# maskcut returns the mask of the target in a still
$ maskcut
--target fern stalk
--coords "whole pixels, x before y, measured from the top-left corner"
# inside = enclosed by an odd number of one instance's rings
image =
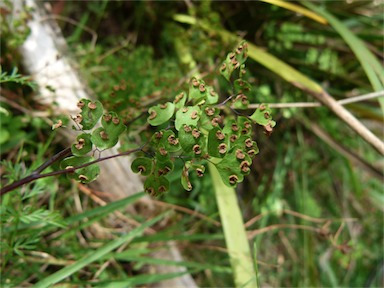
[[[258,287],[249,244],[240,209],[237,199],[235,189],[229,187],[224,184],[215,166],[211,163],[209,163],[209,167],[213,183],[214,183],[215,194],[223,227],[226,244],[234,276],[235,287]]]

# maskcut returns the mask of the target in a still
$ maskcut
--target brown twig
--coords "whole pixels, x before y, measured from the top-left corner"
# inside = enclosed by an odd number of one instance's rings
[[[318,137],[321,139],[335,150],[345,157],[350,161],[356,165],[362,168],[373,176],[379,179],[383,179],[384,175],[383,172],[378,169],[371,164],[366,161],[336,141],[325,131],[318,125],[314,123],[306,123],[306,121],[302,121],[306,127],[308,129],[314,133]]]
[[[33,111],[26,108],[11,100],[7,96],[11,95],[9,94],[14,94],[13,92],[2,88],[1,91],[0,98],[0,102],[3,102],[8,104],[12,107],[28,115],[30,115],[34,117],[45,117],[49,116],[49,113],[45,111]]]
[[[299,83],[292,83],[299,88],[309,93],[319,101],[329,108],[332,111],[342,120],[348,125],[364,140],[369,144],[377,151],[382,155],[384,155],[384,142],[377,137],[346,109],[324,90],[319,93],[317,93],[308,89]]]
[[[355,221],[358,219],[352,218],[333,219],[321,218],[315,218],[298,212],[290,210],[285,209],[282,211],[284,214],[288,214],[293,216],[310,222],[319,223],[323,223],[329,221],[344,221],[346,222],[351,221]],[[245,223],[245,228],[248,228],[265,216],[268,213],[263,213],[265,214],[260,214],[252,218]]]
[[[80,190],[88,196],[95,202],[101,206],[103,206],[107,205],[107,202],[96,196],[93,190],[86,186],[82,184],[79,184],[78,186]],[[122,213],[119,211],[114,211],[115,216],[121,220],[132,225],[133,226],[137,227],[141,225],[139,222],[131,218],[127,217]],[[151,228],[146,228],[145,232],[150,235],[156,234],[156,230],[155,230]]]
[[[293,224],[274,224],[276,225],[271,225],[260,229],[256,229],[251,231],[248,231],[248,238],[249,240],[260,234],[266,233],[266,232],[278,229],[286,228],[297,229],[306,230],[311,231],[316,233],[320,233],[323,231],[319,228],[315,228],[310,226]]]
[[[249,220],[244,224],[245,228],[247,228],[251,226],[256,222],[258,221],[266,215],[264,214],[260,214],[254,217]]]
[[[322,103],[318,102],[296,102],[292,103],[263,103],[266,104],[271,108],[280,108],[278,109],[285,108],[311,108],[324,106]],[[341,105],[345,105],[373,99],[384,96],[384,91],[377,91],[379,92],[375,92],[357,96],[347,98],[335,101]],[[257,109],[261,104],[250,104],[249,106],[248,104],[248,109]]]
[[[201,219],[205,220],[213,224],[218,227],[221,227],[221,223],[217,221],[212,219],[205,215],[193,210],[189,209],[185,207],[180,206],[164,202],[157,200],[152,199],[152,201],[151,202],[159,206],[171,208],[175,210],[183,212],[192,216],[197,217]]]
[[[315,218],[298,212],[290,210],[286,210],[286,209],[282,211],[286,214],[287,214],[300,218],[304,220],[305,220],[316,223],[323,223],[330,220],[331,219],[319,218]]]

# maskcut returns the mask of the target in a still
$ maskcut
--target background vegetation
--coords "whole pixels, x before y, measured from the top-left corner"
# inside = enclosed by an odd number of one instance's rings
[[[236,39],[223,37],[221,31],[239,35],[293,67],[323,87],[336,99],[344,99],[378,90],[351,46],[334,26],[324,24],[268,2],[230,1],[173,2],[151,1],[100,1],[78,2],[50,1],[70,48],[69,54],[77,61],[78,69],[99,100],[108,108],[124,115],[129,131],[122,139],[124,149],[139,146],[152,131],[142,128],[146,117],[136,119],[149,105],[160,100],[171,99],[188,83],[192,67],[197,66],[205,81],[216,87],[224,101],[228,89],[218,72],[221,62],[237,43]],[[277,125],[272,135],[266,136],[260,128],[254,136],[261,151],[253,162],[252,172],[238,188],[237,192],[251,243],[254,248],[260,284],[264,287],[383,287],[383,157],[325,107],[309,108],[277,108],[272,111]],[[187,193],[180,184],[179,175],[175,172],[170,191],[156,202],[160,210],[173,210],[170,215],[159,215],[164,219],[161,225],[152,226],[152,235],[139,236],[139,231],[128,229],[131,221],[144,224],[138,228],[144,230],[161,218],[148,223],[145,213],[129,214],[122,209],[131,203],[139,202],[142,194],[100,207],[108,191],[99,192],[61,177],[46,178],[4,196],[1,203],[1,283],[6,287],[22,287],[44,280],[63,267],[70,267],[62,273],[63,283],[94,286],[121,285],[142,285],[177,275],[145,277],[154,261],[147,255],[165,240],[176,240],[186,260],[176,265],[186,266],[200,287],[234,286],[215,201],[211,177],[196,178],[192,175],[193,190]],[[0,132],[2,185],[20,179],[63,148],[47,120],[54,118],[53,111],[33,102],[34,86],[13,69],[22,69],[16,50],[22,39],[2,26],[1,57],[1,128]],[[358,37],[379,62],[383,62],[382,7],[374,1],[317,1],[311,3],[325,9],[340,21],[350,34]],[[282,79],[277,72],[250,59],[247,63],[247,79],[254,87],[249,99],[251,103],[273,103],[314,102],[313,97],[307,92]],[[348,105],[348,109],[372,131],[382,139],[383,114],[378,99]],[[201,20],[205,25],[190,25],[176,16],[181,14],[188,15]],[[88,263],[85,256],[95,251],[96,262]],[[300,6],[306,5],[319,17],[319,11],[303,2],[294,2]],[[96,44],[85,28],[97,34]],[[356,155],[363,160],[357,163],[350,155]],[[133,239],[128,247],[120,245]],[[196,212],[208,217],[196,217]],[[344,153],[340,145],[350,152]],[[60,168],[53,166],[50,171]]]

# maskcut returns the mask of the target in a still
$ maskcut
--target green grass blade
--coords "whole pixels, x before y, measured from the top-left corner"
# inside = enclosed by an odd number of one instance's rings
[[[264,66],[270,70],[295,86],[309,90],[315,93],[320,93],[323,91],[322,87],[313,80],[308,77],[284,62],[277,58],[271,54],[256,46],[248,42],[248,53],[249,57]]]
[[[323,92],[322,87],[314,81],[308,77],[271,54],[256,46],[248,42],[248,53],[249,57],[267,68],[287,81],[296,86],[302,89],[311,91],[314,93],[319,93]],[[198,22],[196,18],[186,15],[177,14],[173,17],[175,21],[192,25],[199,25],[203,29],[211,32],[216,29],[212,27],[204,21],[199,20]],[[234,42],[239,41],[239,37],[233,33],[222,29],[214,31],[219,34],[224,42]]]
[[[133,203],[146,194],[147,193],[141,192],[114,202],[108,203],[107,205],[98,207],[91,210],[86,211],[80,214],[74,215],[65,219],[66,224],[70,226],[62,235],[58,235],[62,240],[69,237],[78,231],[85,228],[102,219],[106,217],[107,215],[125,207],[130,204]],[[85,219],[87,219],[87,221],[80,222]]]
[[[130,255],[129,250],[128,253],[123,252],[110,255],[111,256],[107,255],[107,256],[118,260],[131,261],[143,263],[148,264],[162,265],[171,266],[180,266],[190,268],[195,268],[199,270],[206,269],[210,270],[214,272],[223,273],[231,273],[232,271],[230,268],[211,264],[206,264],[188,261],[178,261],[147,257],[134,255]]]
[[[318,22],[323,24],[327,24],[327,20],[315,13],[311,11],[293,3],[283,0],[261,0],[261,1],[290,10],[294,12],[302,15],[312,19]]]
[[[135,243],[142,242],[146,242],[167,241],[173,240],[186,241],[204,241],[217,240],[221,240],[225,237],[221,234],[194,234],[188,235],[190,234],[184,235],[169,235],[171,234],[166,232],[164,233],[157,233],[153,235],[143,236],[144,237],[139,237],[134,241]]]
[[[380,192],[371,190],[370,192],[369,190],[369,196],[371,200],[371,203],[379,209],[383,209],[384,205],[384,195],[381,193]]]
[[[178,272],[162,274],[144,274],[133,277],[128,279],[117,281],[111,281],[99,283],[98,284],[92,287],[113,288],[119,288],[136,287],[137,285],[141,285],[155,283],[166,280],[171,279],[182,276],[188,273],[187,271],[184,272]]]
[[[130,204],[133,203],[145,195],[147,194],[143,192],[141,192],[114,202],[108,203],[107,205],[98,207],[94,209],[86,211],[83,213],[79,214],[66,218],[66,220],[67,224],[71,224],[76,223],[82,220],[87,218],[91,218],[100,215],[105,215],[109,214]]]
[[[258,286],[259,287],[260,287],[259,274],[257,259],[258,259],[257,252],[257,245],[255,240],[253,244],[254,250],[253,248],[254,256],[254,265],[255,269],[256,279]]]
[[[353,52],[356,56],[363,68],[372,86],[375,91],[379,91],[384,89],[384,72],[382,66],[376,58],[370,51],[366,46],[364,42],[360,39],[351,31],[339,20],[330,13],[322,8],[311,3],[305,1],[303,4],[317,13],[323,16],[329,23],[340,35],[348,45]],[[382,107],[384,110],[384,98],[380,97],[379,100]]]
[[[128,233],[119,238],[108,243],[102,247],[98,249],[92,253],[83,257],[73,264],[66,267],[56,272],[37,283],[32,287],[39,288],[48,287],[59,282],[60,281],[79,271],[79,270],[93,262],[98,260],[108,253],[117,248],[123,244],[132,241],[136,237],[142,234],[145,229],[153,225],[165,217],[169,213],[164,213],[144,223],[140,226],[132,230]]]
[[[235,190],[225,185],[222,180],[220,175],[215,166],[211,163],[209,163],[210,172],[214,186],[216,198],[219,209],[225,237],[226,244],[234,276],[234,279],[236,287],[258,287],[250,249],[239,205],[237,199]]]

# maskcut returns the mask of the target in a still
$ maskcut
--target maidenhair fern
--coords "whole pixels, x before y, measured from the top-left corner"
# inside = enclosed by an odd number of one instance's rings
[[[181,183],[186,190],[192,190],[192,184],[189,179],[190,173],[195,173],[199,176],[203,176],[208,162],[214,163],[223,181],[227,186],[234,187],[243,180],[245,176],[249,174],[253,159],[258,152],[257,144],[252,138],[253,125],[257,123],[264,126],[266,133],[271,133],[275,123],[272,119],[270,109],[263,104],[250,116],[226,112],[235,109],[246,109],[249,103],[247,96],[252,87],[248,82],[242,79],[245,72],[245,62],[247,58],[247,43],[243,40],[226,58],[220,68],[220,72],[228,82],[232,83],[233,94],[222,103],[218,103],[219,96],[212,86],[208,85],[201,79],[194,77],[190,80],[188,92],[182,91],[175,96],[173,102],[167,102],[158,104],[149,108],[147,122],[157,129],[132,164],[132,170],[147,177],[144,183],[145,191],[153,196],[158,196],[168,191],[170,186],[167,175],[174,171],[174,161],[181,158],[184,164],[180,175]],[[121,117],[114,112],[103,113],[103,107],[100,102],[83,99],[77,104],[81,111],[74,119],[77,129],[82,132],[72,146],[72,156],[63,160],[60,166],[65,169],[81,166],[82,168],[67,174],[71,178],[86,183],[97,178],[99,171],[97,165],[86,166],[95,159],[88,153],[95,149],[102,151],[116,145],[120,136],[125,130],[125,126],[122,122]],[[95,127],[101,117],[101,127]]]

